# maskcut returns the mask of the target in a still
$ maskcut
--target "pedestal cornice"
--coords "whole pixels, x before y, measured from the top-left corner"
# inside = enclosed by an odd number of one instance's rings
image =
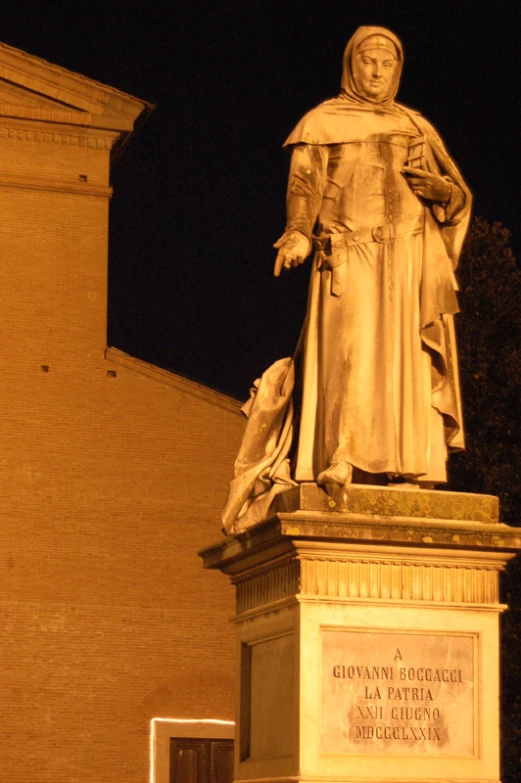
[[[493,496],[475,494],[418,490],[414,491],[354,485],[343,493],[342,502],[332,501],[326,493],[314,484],[304,484],[279,495],[270,518],[199,552],[206,568],[217,568],[229,574],[244,570],[246,560],[253,568],[258,556],[264,561],[262,553],[267,548],[274,549],[273,555],[282,555],[294,550],[297,541],[304,545],[305,541],[353,544],[374,550],[375,547],[419,547],[427,551],[437,548],[482,552],[487,551],[514,555],[521,547],[521,529],[511,527],[499,522],[498,499]]]
[[[272,517],[201,552],[205,567],[218,569],[229,575],[237,588],[237,620],[247,613],[272,610],[281,602],[321,600],[439,606],[460,605],[468,609],[502,609],[499,599],[499,572],[521,547],[521,530],[499,523],[497,498],[490,496],[429,491],[410,491],[388,488],[353,486],[332,504],[328,495],[315,485],[303,485],[280,495]]]

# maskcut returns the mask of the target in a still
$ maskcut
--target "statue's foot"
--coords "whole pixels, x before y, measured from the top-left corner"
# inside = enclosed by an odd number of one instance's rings
[[[352,483],[353,469],[352,465],[344,461],[340,461],[331,464],[328,468],[320,473],[317,478],[317,483],[328,488],[330,485],[335,488],[345,486]]]

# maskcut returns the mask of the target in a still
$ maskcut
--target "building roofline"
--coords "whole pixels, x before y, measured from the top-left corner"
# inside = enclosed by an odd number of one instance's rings
[[[222,408],[234,414],[241,415],[240,410],[243,403],[229,396],[189,379],[132,356],[114,347],[110,346],[105,349],[105,359],[109,362],[124,367],[132,372],[144,375],[157,382],[162,383],[190,395]]]
[[[43,66],[49,73],[53,73],[57,76],[67,76],[71,81],[83,86],[90,91],[95,88],[101,93],[117,95],[123,99],[143,105],[153,110],[155,105],[143,99],[137,97],[111,86],[105,84],[97,80],[78,73],[40,57],[29,53],[23,50],[0,41],[0,52],[3,51],[19,61],[25,61],[30,65],[34,65]]]
[[[0,82],[14,85],[35,95],[40,95],[55,102],[56,107],[71,108],[82,114],[87,122],[101,128],[104,119],[110,119],[109,127],[119,131],[119,138],[113,147],[111,155],[112,161],[116,160],[125,146],[154,110],[154,104],[53,63],[0,41]]]

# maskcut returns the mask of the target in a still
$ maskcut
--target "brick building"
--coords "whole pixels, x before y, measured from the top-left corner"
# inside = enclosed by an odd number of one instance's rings
[[[4,45],[0,45],[0,333],[0,395],[2,410],[0,462],[2,647],[0,662],[2,719],[0,729],[0,778],[11,783],[136,783],[168,781],[169,736],[230,737],[228,723],[172,723],[156,719],[233,719],[233,632],[227,621],[233,611],[233,591],[219,573],[204,571],[195,552],[218,538],[218,516],[243,428],[238,402],[106,346],[107,250],[110,163],[151,109],[144,102]],[[156,739],[157,758],[149,759],[151,726]]]

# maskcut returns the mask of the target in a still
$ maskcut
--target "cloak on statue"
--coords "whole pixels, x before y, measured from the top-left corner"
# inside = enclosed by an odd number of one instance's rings
[[[345,51],[341,95],[318,106],[302,119],[284,144],[292,153],[288,190],[286,232],[297,231],[310,238],[315,246],[306,319],[295,358],[276,361],[255,385],[245,411],[249,418],[223,515],[225,532],[235,533],[266,517],[275,494],[299,482],[316,480],[319,473],[335,462],[345,461],[366,475],[385,475],[420,482],[438,483],[446,481],[446,452],[464,447],[459,381],[453,318],[458,309],[454,274],[470,218],[471,194],[436,131],[420,114],[394,102],[403,64],[402,45],[395,35],[382,27],[361,27],[350,40]],[[354,57],[367,39],[393,51],[398,63],[387,90],[374,101],[357,90],[353,70]],[[423,200],[414,194],[401,170],[409,165],[441,175],[451,186],[451,196],[444,205]],[[295,395],[295,366],[298,373],[299,394]]]

